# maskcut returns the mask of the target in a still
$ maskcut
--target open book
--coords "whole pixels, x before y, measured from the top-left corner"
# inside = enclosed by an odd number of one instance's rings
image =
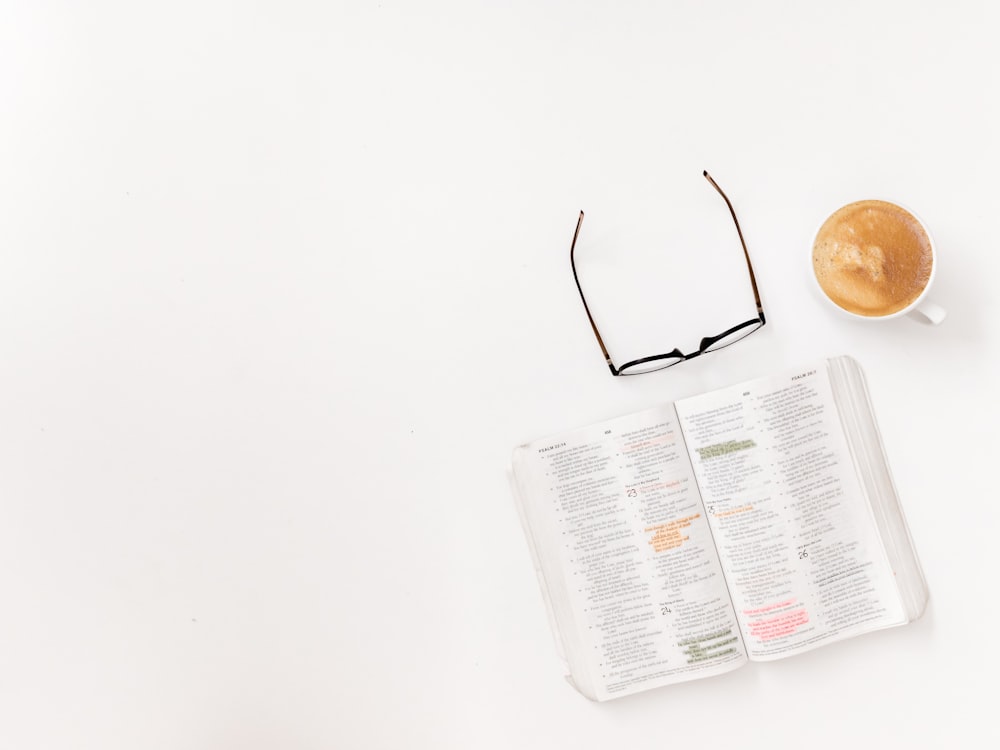
[[[893,484],[861,369],[852,358],[839,357],[786,373],[703,394],[521,446],[513,453],[513,489],[557,638],[573,686],[590,699],[605,700],[664,685],[731,671],[751,660],[765,661],[791,656],[844,638],[913,621],[924,611],[928,593]]]

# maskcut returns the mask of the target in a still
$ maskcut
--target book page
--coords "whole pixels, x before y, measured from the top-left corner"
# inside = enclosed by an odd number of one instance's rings
[[[514,473],[527,525],[574,680],[583,693],[601,700],[732,669],[746,662],[745,652],[673,408],[665,406],[522,447],[515,453]]]
[[[929,593],[901,506],[873,409],[863,371],[857,362],[846,355],[830,359],[830,378],[850,450],[873,511],[873,516],[894,575],[908,621],[919,618],[927,605]]]
[[[751,659],[767,659],[790,655],[830,641],[906,621],[897,588],[845,439],[825,362],[793,373],[759,380],[687,399],[676,405],[718,551]]]

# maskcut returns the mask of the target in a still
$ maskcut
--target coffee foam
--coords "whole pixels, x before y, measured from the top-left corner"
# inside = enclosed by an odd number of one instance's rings
[[[918,298],[930,280],[933,254],[929,237],[917,219],[900,207],[884,201],[867,200],[848,205],[835,212],[821,227],[813,246],[813,266],[816,277],[823,290],[837,305],[852,313],[872,317],[884,316],[903,310]]]

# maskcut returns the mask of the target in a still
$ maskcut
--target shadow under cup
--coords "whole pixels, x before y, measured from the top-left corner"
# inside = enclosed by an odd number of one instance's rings
[[[822,293],[836,308],[856,319],[885,320],[915,312],[932,324],[942,322],[945,310],[925,300],[936,272],[937,259],[934,243],[926,226],[910,211],[894,203],[881,200],[863,200],[843,206],[825,220],[815,236],[812,249],[813,275]]]

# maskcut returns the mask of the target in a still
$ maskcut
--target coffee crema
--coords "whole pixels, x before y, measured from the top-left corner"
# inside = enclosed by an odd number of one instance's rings
[[[886,316],[903,310],[918,298],[930,281],[933,264],[933,252],[930,238],[918,220],[903,208],[888,202],[877,200],[864,200],[844,206],[829,217],[819,230],[813,245],[813,269],[820,286],[827,296],[840,307],[852,313],[870,317]]]

